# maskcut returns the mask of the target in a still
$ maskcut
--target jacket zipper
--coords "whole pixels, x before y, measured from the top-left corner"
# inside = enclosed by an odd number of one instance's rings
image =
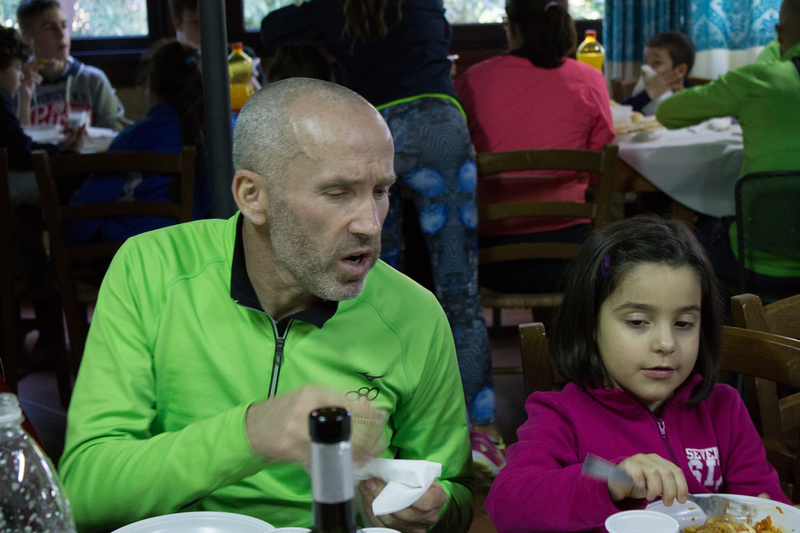
[[[672,461],[676,465],[678,465],[676,458],[667,438],[665,421],[661,418],[655,418],[661,436],[664,443],[668,451]]]
[[[269,317],[275,338],[275,348],[273,358],[273,363],[268,394],[268,398],[272,398],[276,395],[281,367],[284,357],[284,349],[286,337],[293,321],[294,320],[290,320],[282,336],[278,335],[277,326],[273,319]]]

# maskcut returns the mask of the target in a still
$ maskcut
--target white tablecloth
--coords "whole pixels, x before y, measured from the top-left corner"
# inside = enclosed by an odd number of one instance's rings
[[[86,129],[87,136],[81,153],[93,153],[105,151],[116,136],[118,134],[111,129],[88,126]],[[42,143],[50,143],[55,144],[64,139],[61,126],[29,126],[23,128],[26,134],[30,136],[35,142]]]
[[[740,176],[743,159],[743,146],[741,125],[734,124],[724,131],[715,131],[707,122],[695,126],[674,130],[663,129],[652,132],[645,132],[618,136],[615,142],[619,145],[619,157],[655,186],[675,200],[699,213],[716,217],[735,214],[735,184]]]

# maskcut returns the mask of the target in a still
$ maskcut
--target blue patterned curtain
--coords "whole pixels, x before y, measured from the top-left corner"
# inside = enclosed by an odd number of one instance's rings
[[[752,62],[767,43],[776,38],[774,27],[778,20],[781,0],[691,0],[691,36],[698,52],[693,75],[703,77],[715,77],[731,69]]]
[[[677,31],[690,34],[690,20],[689,16],[692,0],[606,0],[603,28],[603,43],[606,50],[605,74],[607,78],[617,78],[630,79],[638,77],[643,55],[644,43],[655,34],[664,31]]]

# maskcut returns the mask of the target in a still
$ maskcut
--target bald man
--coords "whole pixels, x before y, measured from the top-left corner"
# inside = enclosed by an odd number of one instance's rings
[[[453,338],[445,316],[434,296],[379,260],[381,225],[388,209],[388,188],[394,182],[392,137],[380,114],[362,98],[338,85],[296,77],[270,85],[252,96],[239,114],[234,141],[235,174],[231,188],[240,211],[229,220],[200,221],[159,230],[129,239],[117,254],[102,286],[68,416],[67,440],[60,470],[78,527],[84,532],[114,528],[148,517],[183,511],[229,511],[259,518],[279,527],[312,525],[310,479],[301,465],[309,460],[308,412],[323,405],[343,405],[354,410],[354,454],[441,462],[443,474],[417,502],[396,513],[374,517],[370,505],[386,484],[377,478],[359,484],[365,510],[361,521],[409,532],[468,530],[472,512],[470,446]]]

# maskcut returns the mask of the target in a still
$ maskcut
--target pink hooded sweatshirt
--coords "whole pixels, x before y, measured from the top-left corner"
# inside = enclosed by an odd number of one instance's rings
[[[693,389],[702,379],[694,373],[672,396],[659,419],[630,394],[621,390],[583,389],[570,382],[562,392],[533,393],[525,403],[529,418],[518,430],[518,442],[508,448],[508,462],[495,480],[485,502],[487,512],[498,533],[582,531],[605,532],[603,525],[607,517],[621,510],[645,508],[649,501],[629,499],[614,504],[610,498],[606,482],[581,477],[582,462],[589,452],[616,463],[638,453],[657,454],[679,466],[684,473],[690,493],[726,493],[756,496],[765,492],[776,501],[792,504],[781,490],[776,471],[767,461],[763,444],[737,391],[727,385],[717,384],[709,398],[695,405],[687,404]]]

